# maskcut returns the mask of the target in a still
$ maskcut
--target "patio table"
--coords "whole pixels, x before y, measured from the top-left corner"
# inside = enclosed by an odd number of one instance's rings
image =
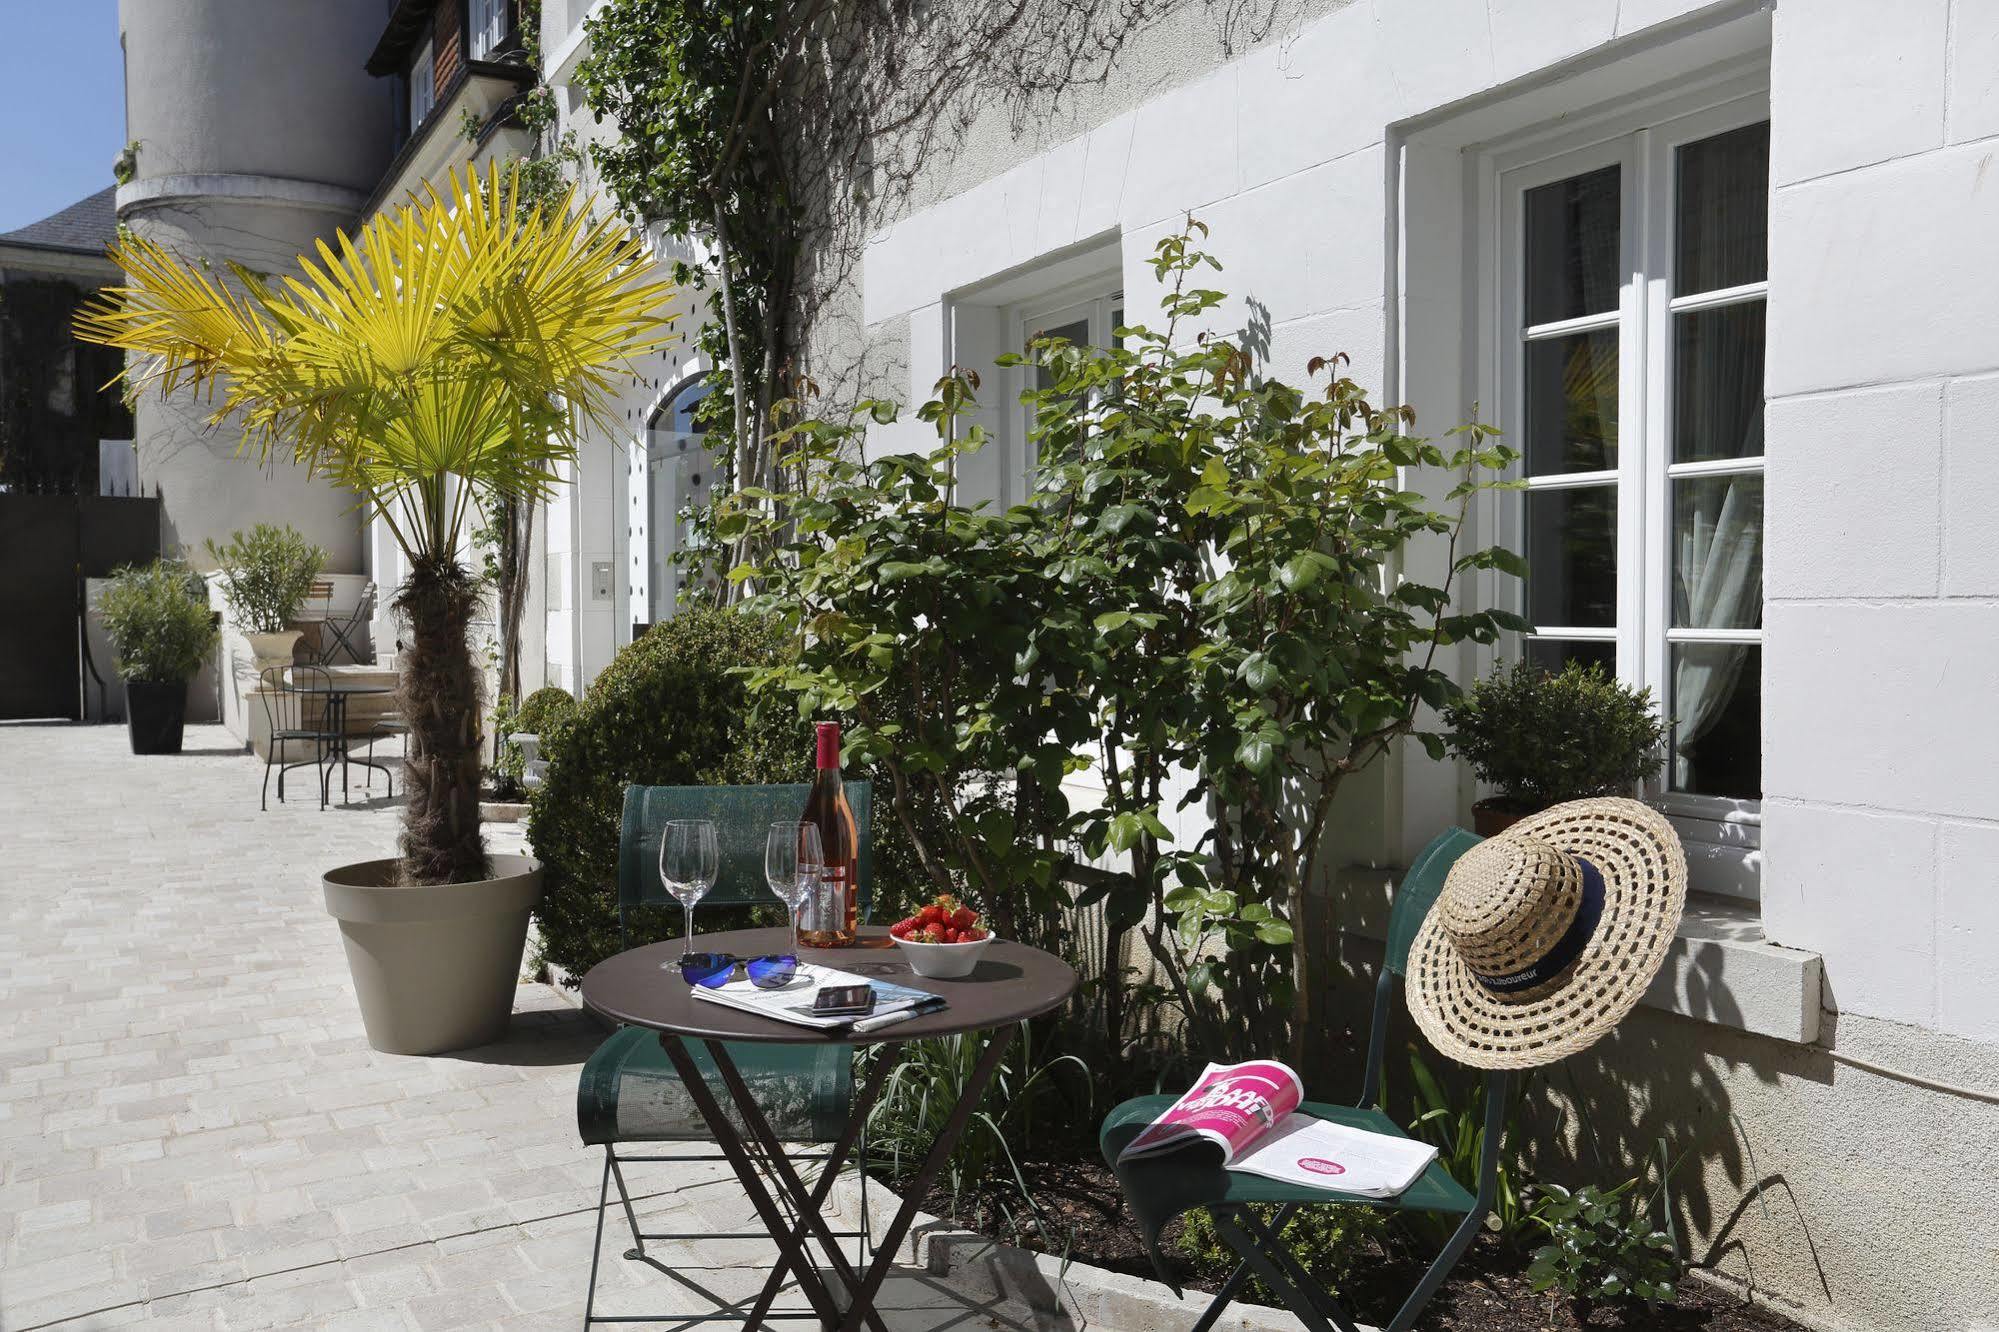
[[[919,1206],[968,1125],[1020,1021],[1064,1004],[1078,986],[1076,971],[1050,953],[1011,941],[993,940],[970,977],[951,980],[916,977],[882,929],[866,929],[852,948],[804,950],[801,960],[938,993],[946,1007],[869,1032],[827,1031],[777,1021],[696,997],[677,969],[682,940],[629,949],[593,967],[582,980],[581,995],[588,1008],[614,1021],[658,1030],[665,1052],[779,1250],[777,1261],[744,1325],[761,1325],[790,1269],[823,1326],[853,1332],[861,1326],[886,1332],[872,1304]],[[921,1164],[865,1273],[856,1273],[820,1215],[835,1179],[850,1153],[903,1043],[912,1039],[990,1032],[961,1099]],[[884,1046],[855,1098],[843,1132],[809,1190],[727,1052],[724,1041]],[[791,941],[788,928],[766,928],[701,935],[698,948],[747,956],[787,952]],[[693,1060],[688,1041],[703,1043],[751,1140],[746,1143]],[[817,1243],[851,1297],[844,1313],[809,1258],[807,1240]],[[788,1225],[779,1202],[758,1172],[754,1150],[798,1221]]]
[[[395,693],[393,686],[333,683],[323,687],[312,683],[296,686],[304,691],[319,696],[323,701],[326,730],[338,739],[329,742],[326,777],[329,782],[332,765],[337,758],[342,774],[343,804],[348,796],[349,763],[382,772],[393,781],[393,772],[384,764],[373,760],[371,755],[360,760],[351,760],[351,739],[347,732],[347,702],[354,697],[382,696]]]

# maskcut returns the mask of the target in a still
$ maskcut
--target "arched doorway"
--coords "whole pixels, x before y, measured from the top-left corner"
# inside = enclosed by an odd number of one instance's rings
[[[714,463],[693,413],[712,387],[704,373],[686,380],[655,413],[648,425],[646,451],[646,502],[647,620],[655,623],[673,615],[689,572],[677,563],[674,556],[698,541],[687,514],[707,501],[712,487]]]

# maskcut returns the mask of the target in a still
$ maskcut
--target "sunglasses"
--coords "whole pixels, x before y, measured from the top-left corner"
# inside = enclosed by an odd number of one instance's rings
[[[718,989],[734,978],[739,967],[744,968],[751,983],[760,989],[777,989],[789,984],[796,975],[799,963],[794,955],[767,955],[748,957],[716,952],[698,952],[685,955],[679,961],[680,973],[689,984]]]

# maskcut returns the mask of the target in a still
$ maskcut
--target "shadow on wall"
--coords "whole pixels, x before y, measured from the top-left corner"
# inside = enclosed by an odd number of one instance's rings
[[[1569,1186],[1614,1186],[1637,1174],[1656,1181],[1661,1156],[1676,1163],[1669,1194],[1683,1249],[1695,1266],[1712,1269],[1788,1302],[1825,1309],[1837,1303],[1809,1210],[1794,1192],[1782,1164],[1796,1154],[1796,1117],[1787,1117],[1764,1142],[1767,1103],[1819,1101],[1832,1089],[1834,1066],[1828,1053],[1641,1007],[1598,1046],[1530,1075],[1522,1111],[1520,1154],[1534,1177]],[[1469,1095],[1476,1078],[1431,1049],[1400,1005],[1391,1024],[1384,1077],[1390,1115],[1409,1124],[1409,1051],[1415,1048],[1455,1095]],[[1339,1012],[1365,1013],[1382,955],[1379,944],[1348,933],[1342,937]],[[1688,983],[1701,1010],[1720,1016],[1731,1010],[1721,948],[1699,951]],[[1328,1073],[1335,1098],[1358,1087],[1365,1056],[1365,1030],[1351,1025]],[[1801,1086],[1818,1089],[1820,1096],[1800,1097]]]

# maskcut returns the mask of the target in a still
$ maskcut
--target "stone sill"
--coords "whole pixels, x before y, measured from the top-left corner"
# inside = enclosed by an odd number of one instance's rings
[[[1671,951],[1641,1002],[1646,1006],[1711,1024],[1794,1043],[1809,1044],[1818,1040],[1821,1002],[1821,956],[1771,943],[1764,937],[1758,905],[1739,899],[1692,893]],[[1385,941],[1389,899],[1401,871],[1351,867],[1336,876],[1332,905],[1343,933],[1377,943]]]

